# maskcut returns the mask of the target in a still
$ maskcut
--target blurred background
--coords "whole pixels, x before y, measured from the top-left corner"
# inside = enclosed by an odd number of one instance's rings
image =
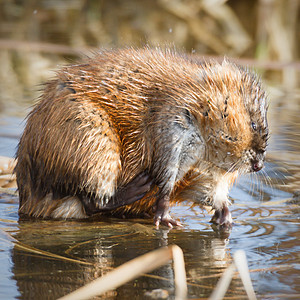
[[[65,1],[55,0],[0,0],[0,109],[8,111],[26,107],[39,95],[39,85],[53,75],[53,70],[57,69],[59,65],[72,62],[98,48],[157,46],[174,46],[179,50],[204,57],[208,56],[231,57],[238,58],[239,63],[258,69],[265,79],[280,88],[280,92],[289,92],[299,86],[299,73],[300,69],[299,54],[300,19],[299,14],[300,0],[228,0],[102,0],[69,0]]]
[[[232,210],[235,225],[230,235],[230,241],[208,225],[210,217],[198,208],[190,209],[189,205],[176,206],[171,213],[184,222],[184,230],[156,231],[152,225],[138,221],[143,227],[125,220],[99,223],[71,222],[18,222],[18,197],[0,193],[0,227],[26,245],[61,255],[96,263],[94,267],[46,259],[11,244],[11,239],[6,236],[0,242],[0,259],[2,267],[0,277],[0,299],[43,299],[55,299],[99,276],[110,268],[162,245],[177,243],[184,250],[188,277],[193,286],[189,286],[189,296],[203,299],[208,297],[218,278],[231,261],[231,254],[238,249],[246,249],[251,275],[258,297],[262,299],[300,299],[299,270],[300,154],[300,0],[81,0],[0,0],[0,190],[17,186],[6,159],[1,164],[1,156],[13,157],[25,123],[24,118],[38,99],[44,82],[55,75],[54,71],[62,65],[72,63],[100,48],[142,47],[146,46],[174,47],[202,59],[222,59],[226,56],[245,66],[255,69],[261,76],[268,95],[270,105],[268,114],[271,136],[268,148],[266,167],[257,175],[244,176],[231,190]],[[155,287],[169,288],[169,282],[144,277],[113,292],[118,294],[120,298],[144,299],[144,290]],[[243,299],[240,280],[236,278],[227,296],[236,299]],[[172,280],[172,271],[167,267],[156,273]]]
[[[269,117],[272,133],[269,154],[275,149],[282,151],[283,139],[298,140],[300,127],[298,115],[300,108],[300,59],[300,0],[171,0],[45,0],[0,0],[0,155],[13,156],[20,135],[24,126],[23,119],[37,100],[44,82],[55,75],[55,71],[62,65],[72,63],[87,55],[91,56],[97,49],[106,48],[139,47],[148,46],[174,47],[180,51],[199,56],[200,59],[223,59],[224,56],[234,60],[238,63],[255,69],[262,77],[270,99]],[[282,120],[279,137],[277,128],[272,126],[274,118],[278,122],[278,115]]]

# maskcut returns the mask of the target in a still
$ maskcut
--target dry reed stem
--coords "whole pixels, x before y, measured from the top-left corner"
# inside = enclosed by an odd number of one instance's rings
[[[100,295],[108,291],[116,288],[134,279],[143,274],[151,271],[159,267],[168,263],[172,258],[174,262],[175,284],[176,293],[174,298],[177,300],[185,299],[187,291],[186,276],[184,265],[184,260],[182,251],[177,245],[171,245],[173,246],[164,247],[141,256],[130,261],[120,266],[116,269],[71,293],[59,299],[62,300],[77,300],[88,299],[95,296]]]
[[[174,265],[174,270],[175,276],[174,280],[176,289],[175,300],[185,299],[187,294],[187,286],[186,279],[185,266],[183,253],[180,247],[173,245],[175,246],[171,246]]]
[[[7,157],[3,156],[0,156],[0,174],[12,174],[16,162],[14,158]]]
[[[227,291],[231,281],[236,269],[234,265],[235,264],[231,264],[225,271],[222,276],[220,280],[218,282],[213,292],[209,298],[209,300],[214,300],[223,299]]]
[[[237,269],[239,273],[249,299],[252,300],[256,300],[256,296],[253,288],[251,280],[248,266],[245,252],[243,250],[239,250],[235,252],[234,257],[234,262]]]
[[[252,285],[245,252],[242,250],[237,250],[234,255],[234,262],[226,269],[218,283],[215,289],[209,298],[209,300],[219,300],[223,299],[227,291],[236,269],[238,270],[240,276],[244,286],[246,292],[249,300],[253,300],[257,299]]]

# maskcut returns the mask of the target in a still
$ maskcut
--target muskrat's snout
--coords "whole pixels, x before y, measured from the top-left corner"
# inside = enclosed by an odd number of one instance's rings
[[[258,160],[256,159],[251,161],[252,170],[253,172],[257,172],[261,170],[264,166],[264,161],[262,160]]]
[[[265,150],[257,150],[251,149],[247,151],[246,152],[246,160],[243,162],[246,162],[247,160],[248,170],[246,171],[251,172],[257,172],[261,170],[264,166],[264,164],[266,152]]]
[[[251,165],[251,171],[253,172],[257,172],[261,170],[264,166],[265,156],[265,151],[262,152],[257,154],[256,153],[255,157],[252,157],[251,161],[250,159]]]

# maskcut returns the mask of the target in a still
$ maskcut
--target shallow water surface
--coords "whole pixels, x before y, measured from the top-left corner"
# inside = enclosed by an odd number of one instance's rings
[[[183,222],[184,228],[169,230],[162,227],[157,231],[150,220],[131,220],[109,219],[98,221],[45,221],[19,220],[17,212],[18,206],[18,197],[6,194],[0,194],[0,223],[1,227],[0,252],[1,271],[0,292],[0,299],[55,299],[74,290],[133,258],[163,246],[176,244],[183,249],[187,274],[189,298],[206,298],[210,295],[222,273],[231,263],[234,252],[242,248],[246,253],[255,291],[259,299],[281,299],[300,298],[299,271],[300,235],[299,231],[300,201],[300,144],[299,140],[300,118],[297,111],[283,107],[275,102],[270,107],[269,117],[272,134],[266,167],[260,174],[254,174],[241,178],[231,191],[230,195],[233,203],[230,209],[235,223],[230,233],[221,232],[209,224],[210,217],[208,213],[197,207],[190,208],[188,203],[172,208],[172,214]],[[174,292],[174,275],[171,262],[148,275],[143,276],[105,295],[105,299],[145,299],[145,292],[155,289],[166,289],[172,299]],[[13,156],[22,127],[22,118],[1,115],[0,128],[0,155]],[[240,279],[236,274],[226,295],[232,299],[242,299],[246,298]],[[36,249],[44,251],[44,255],[35,251]]]

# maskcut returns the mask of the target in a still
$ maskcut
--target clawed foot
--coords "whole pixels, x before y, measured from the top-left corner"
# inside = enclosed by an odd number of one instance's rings
[[[137,176],[130,182],[124,187],[118,190],[115,197],[117,198],[117,202],[121,203],[123,205],[127,205],[137,201],[143,198],[150,189],[152,184],[152,180],[147,172],[143,172]]]
[[[178,221],[174,220],[169,214],[169,199],[168,197],[164,197],[164,198],[159,199],[156,204],[154,222],[157,229],[159,228],[160,224],[164,225],[170,228],[172,228],[175,226],[182,227],[182,224]]]
[[[219,210],[215,210],[214,216],[212,218],[210,222],[211,222],[217,225],[221,226],[225,228],[231,228],[232,226],[232,219],[231,214],[227,206]]]
[[[87,197],[84,203],[85,209],[88,215],[91,215],[98,212],[103,211],[109,211],[117,208],[122,206],[131,204],[143,198],[151,188],[152,184],[152,180],[147,172],[143,172],[138,175],[130,182],[125,186],[119,187],[114,196],[108,201],[103,206],[99,207],[96,206],[94,201],[90,201]]]
[[[173,228],[175,226],[182,227],[182,224],[178,221],[174,220],[169,214],[169,213],[160,215],[156,214],[154,218],[155,225],[157,229],[159,228],[160,224],[164,225],[170,228]]]

